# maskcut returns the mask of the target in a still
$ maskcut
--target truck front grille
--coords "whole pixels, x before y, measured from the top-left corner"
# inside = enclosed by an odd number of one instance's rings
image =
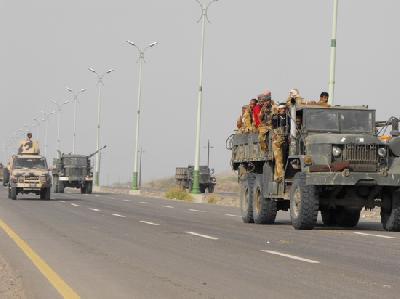
[[[39,177],[35,176],[26,176],[28,177],[24,177],[25,184],[26,183],[32,183],[30,182],[34,183],[39,181]]]
[[[348,144],[344,146],[343,156],[343,160],[350,162],[350,167],[353,171],[368,172],[376,172],[378,167],[378,145],[364,145]]]

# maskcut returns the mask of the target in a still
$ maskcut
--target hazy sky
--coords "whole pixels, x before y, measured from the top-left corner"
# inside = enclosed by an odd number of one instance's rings
[[[194,0],[105,0],[66,1],[52,0],[22,1],[0,0],[0,90],[1,116],[0,120],[2,148],[13,133],[39,115],[41,110],[55,110],[49,99],[62,101],[70,99],[66,86],[76,89],[87,88],[87,92],[81,96],[78,115],[77,152],[87,154],[95,150],[96,140],[97,90],[95,76],[86,69],[91,66],[100,72],[113,67],[116,71],[106,78],[103,92],[102,143],[109,146],[103,156],[102,183],[130,180],[133,166],[134,140],[138,78],[137,52],[124,41],[129,39],[142,45],[158,40],[159,45],[147,52],[144,77],[142,124],[143,174],[145,180],[173,175],[177,166],[184,166],[194,161],[195,118],[199,73],[200,39],[199,6]],[[242,104],[266,89],[271,89],[275,100],[284,100],[290,88],[297,87],[306,99],[316,99],[321,91],[327,89],[333,0],[246,0],[220,0],[211,7],[209,14],[212,24],[207,24],[202,139],[202,146],[206,145],[208,137],[214,147],[211,158],[212,165],[218,173],[229,169],[230,152],[225,149],[225,140],[232,132]],[[379,110],[377,114],[380,119],[399,114],[400,48],[399,36],[400,20],[398,16],[400,0],[341,0],[339,4],[336,92],[336,104],[367,104]],[[66,105],[62,117],[62,148],[66,153],[72,151],[72,105]],[[54,156],[56,144],[56,121],[54,116],[50,121],[48,157]],[[43,148],[44,124],[39,129],[39,138]],[[202,149],[201,160],[206,163],[206,149]],[[1,161],[6,159],[2,150]]]

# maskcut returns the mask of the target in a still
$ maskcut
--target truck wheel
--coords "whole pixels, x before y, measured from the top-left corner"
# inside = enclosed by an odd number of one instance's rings
[[[193,184],[191,180],[190,179],[188,186],[188,192],[191,193]]]
[[[387,231],[396,231],[396,232],[400,231],[400,200],[399,191],[391,193],[385,193],[382,199],[381,216],[381,221],[383,228]]]
[[[9,190],[10,194],[10,198],[13,200],[16,200],[17,198],[17,191],[16,187],[11,187],[9,188],[10,192]]]
[[[52,189],[53,193],[59,193],[59,181],[58,177],[54,176],[56,177],[53,177],[53,186],[52,184],[53,191]]]
[[[293,183],[290,190],[290,213],[292,225],[295,229],[302,230],[308,230],[313,229],[317,221],[318,210],[319,202],[316,187],[312,186],[306,185],[306,180],[305,173],[300,172],[295,175]]]
[[[342,208],[336,210],[336,222],[338,226],[343,227],[354,227],[358,224],[360,217],[360,210],[348,209]]]
[[[43,190],[44,199],[46,200],[50,200],[51,198],[51,189],[49,188],[47,188]]]
[[[208,193],[214,193],[215,186],[214,188],[215,185],[209,185],[208,188]]]
[[[200,185],[200,193],[205,193],[206,189],[207,188],[203,185]]]
[[[254,222],[253,215],[253,210],[252,206],[253,200],[253,195],[255,179],[255,175],[253,174],[248,174],[245,179],[241,180],[240,185],[240,204],[242,220],[245,223],[252,223]]]
[[[85,185],[80,188],[81,194],[86,194],[86,187],[88,186]]]
[[[3,171],[3,186],[7,186],[9,182],[9,172],[7,168],[4,168]]]
[[[88,183],[86,186],[86,194],[92,194],[93,184],[92,183]]]
[[[64,193],[64,187],[65,189],[64,184],[64,183],[59,181],[58,186],[58,193]]]
[[[323,224],[328,226],[332,226],[336,225],[336,210],[334,209],[328,209],[326,210],[321,210],[321,215]]]
[[[262,176],[257,176],[254,187],[253,196],[253,201],[252,205],[253,209],[253,219],[256,224],[274,224],[277,213],[277,202],[271,199],[264,198],[263,193],[262,180]]]

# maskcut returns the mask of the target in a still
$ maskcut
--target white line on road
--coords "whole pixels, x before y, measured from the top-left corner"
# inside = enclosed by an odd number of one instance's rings
[[[127,217],[119,214],[112,214],[112,215],[118,217],[125,218]]]
[[[131,202],[131,200],[125,199],[125,200],[122,201],[126,202]]]
[[[167,208],[172,209],[175,207],[167,205],[163,207]]]
[[[189,211],[194,212],[203,212],[203,213],[207,211],[203,211],[195,209],[188,209]]]
[[[100,197],[100,195],[95,195],[95,197]]]
[[[140,223],[142,223],[155,226],[159,226],[160,224],[155,223],[146,221],[140,221]]]
[[[59,202],[63,203],[67,203],[64,201],[59,201]]]
[[[201,234],[194,232],[186,232],[186,233],[191,235],[200,237],[213,240],[218,240],[219,238],[214,237],[207,235]]]
[[[276,251],[262,250],[260,251],[265,252],[273,255],[277,255],[282,257],[286,257],[291,259],[296,260],[313,264],[318,264],[321,262],[317,261],[308,259],[300,257],[287,254]]]
[[[225,216],[232,217],[240,217],[240,216],[232,214],[225,214]]]
[[[76,207],[80,206],[78,204],[72,203],[71,204],[72,206]]]
[[[389,239],[395,239],[396,237],[389,236],[377,234],[371,234],[359,232],[355,232],[353,233],[358,235],[365,236],[370,236],[382,238]]]
[[[97,212],[101,211],[100,210],[95,208],[88,208],[91,210]]]
[[[142,204],[147,204],[149,202],[142,201],[138,203]]]

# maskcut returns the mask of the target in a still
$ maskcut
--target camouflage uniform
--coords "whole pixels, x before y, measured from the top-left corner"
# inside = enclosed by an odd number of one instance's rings
[[[286,141],[285,128],[287,124],[286,115],[274,114],[272,121],[273,132],[272,143],[272,147],[274,156],[275,166],[274,176],[274,180],[280,182],[283,180],[284,175],[284,171],[283,146]]]
[[[258,128],[259,135],[258,136],[261,151],[267,152],[268,148],[268,141],[267,143],[268,138],[267,137],[272,128],[272,109],[273,101],[269,106],[265,105],[262,108],[260,114],[261,125]]]

